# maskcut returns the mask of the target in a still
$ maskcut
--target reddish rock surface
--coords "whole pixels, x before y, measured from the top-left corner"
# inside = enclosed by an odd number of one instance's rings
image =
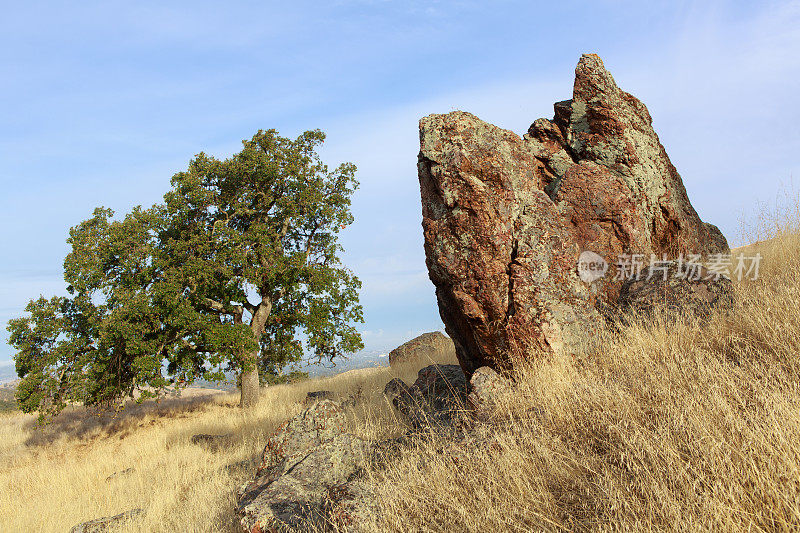
[[[653,129],[652,120],[644,104],[619,88],[597,55],[583,55],[577,67],[572,100],[556,103],[554,120],[537,119],[524,137],[487,123],[463,111],[425,117],[420,122],[419,170],[427,267],[436,290],[441,315],[467,377],[482,365],[506,372],[519,360],[555,352],[574,353],[600,318],[597,309],[617,300],[622,280],[614,280],[619,254],[637,253],[669,257],[691,253],[708,254],[727,251],[727,242],[716,227],[702,222],[691,205],[682,182]],[[576,270],[579,253],[587,250],[599,253],[612,265],[606,276],[591,283],[581,281]]]

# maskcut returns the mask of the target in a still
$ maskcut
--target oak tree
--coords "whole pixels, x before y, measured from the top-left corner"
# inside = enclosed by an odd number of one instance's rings
[[[325,137],[320,130],[307,131],[292,141],[271,130],[258,132],[238,153],[223,161],[202,153],[192,159],[187,170],[174,175],[164,202],[145,210],[138,207],[121,220],[114,220],[112,211],[98,208],[92,218],[71,229],[68,242],[72,248],[63,265],[69,296],[32,300],[26,309],[30,315],[9,321],[10,342],[16,349],[16,368],[22,379],[17,396],[22,410],[56,414],[67,402],[78,401],[91,405],[114,403],[137,392],[140,398],[151,397],[172,382],[190,383],[198,378],[217,379],[228,369],[240,375],[242,407],[257,403],[260,379],[305,356],[330,361],[364,346],[354,324],[363,321],[358,298],[359,280],[341,262],[338,234],[354,220],[350,211],[351,197],[357,186],[355,166],[347,162],[330,171],[316,152]]]

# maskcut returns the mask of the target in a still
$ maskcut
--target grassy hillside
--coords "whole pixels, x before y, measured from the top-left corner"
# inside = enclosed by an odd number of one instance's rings
[[[557,358],[524,367],[515,392],[497,412],[498,422],[471,441],[457,444],[432,441],[409,452],[386,471],[374,473],[384,511],[380,528],[385,531],[429,530],[433,531],[634,530],[795,531],[800,523],[800,311],[800,240],[795,227],[758,246],[764,257],[761,280],[736,284],[737,305],[730,314],[717,314],[708,324],[670,319],[639,324],[592,339],[581,358]]]
[[[237,394],[202,395],[203,390],[185,391],[182,398],[170,398],[133,406],[116,416],[73,408],[61,414],[51,425],[37,429],[35,415],[0,414],[0,532],[63,532],[80,522],[140,507],[146,509],[146,515],[136,522],[136,531],[155,532],[239,532],[234,510],[236,488],[254,475],[253,461],[260,456],[266,436],[284,421],[300,411],[307,391],[330,390],[345,398],[356,396],[361,400],[353,415],[353,430],[365,438],[387,435],[398,430],[393,411],[381,395],[385,384],[395,376],[412,381],[422,363],[394,371],[388,368],[353,370],[334,377],[268,387],[258,407],[252,411],[241,411]],[[233,434],[232,445],[214,452],[189,442],[193,434]],[[454,362],[454,354],[441,354],[433,362]]]
[[[731,313],[718,313],[707,323],[669,319],[637,324],[587,340],[586,351],[576,358],[554,358],[522,367],[514,392],[497,411],[495,423],[482,428],[468,440],[454,442],[433,438],[405,451],[384,470],[369,473],[376,486],[383,511],[374,529],[384,531],[658,530],[696,529],[766,531],[795,529],[800,522],[800,387],[800,241],[796,227],[784,228],[758,247],[764,258],[759,280],[736,283],[737,305]],[[397,374],[410,383],[420,364],[395,373],[385,368],[349,372],[333,378],[269,387],[255,411],[240,411],[236,395],[188,397],[135,406],[115,417],[75,408],[59,416],[51,426],[37,430],[33,415],[0,414],[0,531],[64,531],[78,522],[139,507],[147,512],[137,524],[137,531],[238,531],[233,511],[236,488],[253,474],[252,462],[260,453],[267,433],[300,410],[306,391],[326,389],[361,399],[351,421],[354,432],[366,437],[388,436],[401,430],[393,411],[381,395],[385,383]],[[215,453],[189,442],[196,433],[233,434],[233,444]]]

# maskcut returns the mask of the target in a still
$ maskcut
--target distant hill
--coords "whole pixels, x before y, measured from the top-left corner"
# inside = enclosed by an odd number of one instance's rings
[[[288,367],[283,370],[287,373],[296,370],[307,373],[312,378],[329,377],[354,370],[389,366],[388,352],[375,350],[352,355],[345,359],[338,359],[335,365],[316,364],[306,366]],[[222,381],[210,381],[199,379],[192,383],[192,387],[204,389],[216,389],[231,392],[237,389],[237,379],[233,373],[226,373],[226,379]]]
[[[348,371],[358,369],[389,366],[387,351],[376,351],[364,352],[350,356],[345,360],[337,360],[336,365],[320,365],[300,366],[298,370],[308,373],[310,377],[328,377]],[[227,380],[220,382],[214,382],[199,380],[194,383],[194,387],[226,390],[231,391],[236,389],[236,376],[230,375]],[[0,365],[0,387],[18,379],[15,369],[13,365]]]
[[[388,353],[379,351],[371,351],[350,356],[345,360],[338,360],[336,364],[332,366],[317,365],[301,366],[298,370],[307,372],[311,378],[328,377],[356,370],[389,366]],[[0,365],[0,413],[18,410],[14,396],[19,379],[13,365]],[[226,381],[214,382],[203,380],[199,380],[193,383],[191,390],[196,392],[205,389],[231,392],[236,390],[236,376],[230,375]],[[184,390],[182,395],[188,394]]]
[[[338,360],[334,366],[316,365],[300,368],[301,371],[308,372],[310,377],[324,377],[336,375],[347,371],[366,368],[381,367],[389,367],[388,353],[383,351],[370,351],[372,352],[361,353],[349,356],[348,359]]]
[[[0,364],[0,385],[18,379],[15,368],[13,364]]]
[[[17,411],[17,406],[14,395],[16,390],[17,379],[12,381],[8,381],[0,385],[0,413],[12,411]]]

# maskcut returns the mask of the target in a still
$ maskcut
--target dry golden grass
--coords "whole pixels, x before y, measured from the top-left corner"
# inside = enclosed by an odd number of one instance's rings
[[[260,456],[266,437],[275,427],[302,409],[302,401],[309,390],[330,390],[344,398],[356,395],[362,398],[353,414],[353,429],[364,438],[375,438],[395,432],[394,412],[382,397],[383,387],[394,376],[409,380],[425,362],[399,369],[379,368],[350,371],[331,378],[311,380],[292,385],[278,385],[265,389],[258,407],[248,411],[239,410],[237,394],[200,395],[191,389],[179,399],[172,398],[131,406],[115,417],[110,414],[93,414],[82,408],[70,408],[46,427],[37,429],[35,415],[12,414],[0,415],[0,532],[64,532],[77,523],[140,507],[147,513],[133,524],[117,529],[150,532],[239,532],[234,510],[236,489],[254,474],[253,460]],[[232,434],[231,444],[214,453],[190,442],[192,434]],[[432,362],[453,361],[454,354],[441,354]]]
[[[382,470],[371,472],[382,510],[373,528],[378,531],[683,530],[789,531],[800,528],[800,251],[799,225],[783,224],[760,237],[756,248],[763,256],[760,280],[735,283],[736,307],[705,322],[659,319],[605,332],[588,342],[586,352],[575,358],[554,358],[521,366],[514,393],[497,409],[497,424],[483,426],[462,442],[432,437],[404,450]],[[234,511],[236,488],[253,474],[252,460],[260,454],[266,434],[301,409],[301,401],[309,390],[331,390],[343,397],[360,397],[351,420],[353,431],[368,439],[394,435],[401,427],[381,393],[386,382],[396,375],[411,383],[419,368],[430,362],[453,362],[453,354],[440,354],[436,359],[393,370],[387,368],[348,372],[332,378],[267,388],[257,409],[241,412],[236,395],[170,400],[131,407],[115,419],[76,408],[61,415],[51,426],[36,430],[33,415],[0,415],[0,531],[64,531],[79,522],[140,507],[147,513],[129,528],[136,531],[238,531]],[[214,453],[189,442],[196,433],[232,434],[232,444]],[[109,474],[134,469],[107,480]]]
[[[431,439],[406,452],[386,470],[372,473],[384,511],[376,527],[383,531],[678,530],[784,531],[800,529],[800,240],[795,227],[783,227],[757,248],[764,256],[760,280],[735,283],[737,305],[730,313],[717,313],[709,323],[661,318],[593,338],[585,354],[575,358],[556,358],[526,365],[517,376],[517,388],[497,411],[498,425],[484,427],[475,437],[460,443]]]

